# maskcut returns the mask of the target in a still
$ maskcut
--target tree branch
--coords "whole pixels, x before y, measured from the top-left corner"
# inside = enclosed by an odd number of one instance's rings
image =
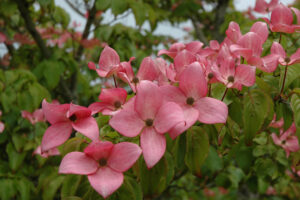
[[[16,4],[17,2],[18,9],[25,22],[26,27],[29,32],[37,44],[40,49],[43,56],[43,57],[47,59],[50,58],[50,52],[48,48],[46,46],[41,36],[37,31],[34,24],[32,19],[30,15],[30,10],[29,12],[28,6],[25,0],[15,0]]]
[[[83,17],[85,17],[84,13],[83,13],[75,6],[68,0],[65,0],[68,5],[78,14]]]
[[[222,24],[223,24],[225,20],[226,10],[228,6],[229,2],[229,0],[218,0],[218,3],[215,10],[215,18],[213,23],[215,27],[213,32],[212,33],[213,38],[214,38],[220,42],[224,39],[224,35],[220,33],[220,28]]]
[[[196,34],[197,39],[198,39],[206,45],[208,45],[208,43],[207,39],[199,25],[199,24],[198,20],[196,16],[191,16],[192,23],[194,27]]]

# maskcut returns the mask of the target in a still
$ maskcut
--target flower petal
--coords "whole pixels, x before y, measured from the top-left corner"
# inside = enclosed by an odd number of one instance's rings
[[[286,57],[286,53],[284,49],[283,48],[280,43],[276,42],[273,42],[271,49],[271,54],[279,55],[280,57],[284,59]]]
[[[254,32],[258,34],[261,38],[263,42],[263,43],[267,40],[269,32],[268,29],[267,24],[263,22],[257,22],[253,24],[250,30],[252,32]]]
[[[152,168],[163,156],[165,152],[166,148],[166,141],[165,136],[158,133],[152,128],[146,127],[143,131],[141,135],[140,141],[142,150],[143,150],[143,154],[146,164],[148,168]]]
[[[64,143],[70,136],[72,132],[72,126],[70,122],[63,122],[61,123],[57,123],[50,126],[46,131],[42,139],[42,141],[41,145],[42,151],[46,151],[58,146]]]
[[[118,101],[122,104],[124,104],[126,100],[127,96],[127,93],[125,89],[121,88],[113,88],[111,89],[102,89],[100,94],[99,96],[99,100],[101,100],[103,102],[108,103],[112,105],[114,105],[115,102]]]
[[[241,64],[236,67],[235,80],[243,85],[248,86],[248,87],[252,86],[255,82],[256,74],[255,76],[256,68],[253,66],[252,66],[244,64]]]
[[[67,117],[71,117],[72,115],[76,115],[77,119],[80,118],[85,118],[91,116],[91,110],[85,107],[81,106],[71,103],[70,104],[69,112],[67,113]]]
[[[137,160],[141,154],[142,152],[141,148],[136,144],[128,142],[120,142],[122,143],[115,144],[108,160],[108,166],[115,170],[120,172],[124,172],[131,168],[132,166]]]
[[[156,67],[155,63],[152,59],[151,57],[145,57],[142,62],[138,71],[137,76],[141,82],[141,80],[148,80],[152,81],[155,80],[158,76],[158,69]]]
[[[213,98],[207,97],[205,97],[200,99],[195,103],[195,107],[199,112],[199,118],[198,118],[200,122],[208,124],[221,123],[225,123],[227,119],[228,113],[228,108],[226,104],[219,100]]]
[[[117,172],[112,169],[108,167],[102,167],[97,170],[95,174],[88,175],[88,179],[92,187],[104,198],[108,197],[109,196],[114,192],[122,185],[124,178],[123,173]]]
[[[75,130],[81,133],[87,137],[93,140],[98,140],[99,138],[99,130],[98,125],[96,121],[92,116],[76,120],[76,122],[73,122],[72,125]]]
[[[50,124],[54,124],[60,122],[68,121],[67,115],[67,111],[69,110],[70,105],[68,104],[56,105],[58,104],[49,103],[44,99],[42,103],[42,108],[45,116],[48,122],[49,120]]]
[[[99,70],[96,71],[99,72],[98,71],[102,72],[100,73],[101,74],[97,73],[102,77],[106,77],[109,72],[114,71],[114,68],[118,68],[118,67],[120,64],[120,60],[119,56],[116,51],[108,46],[107,45],[101,53],[99,61]]]
[[[91,103],[93,104],[89,105],[88,109],[90,109],[92,113],[90,114],[93,115],[97,113],[101,112],[105,109],[114,110],[114,107],[110,104],[103,102],[94,102],[96,103]]]
[[[133,137],[137,136],[145,125],[145,122],[141,119],[137,113],[134,108],[135,97],[132,97],[125,105],[124,103],[123,109],[112,117],[109,122],[110,126],[123,135],[127,137]]]
[[[94,159],[95,160],[100,160],[101,158],[108,159],[114,146],[114,145],[112,142],[108,141],[103,141],[105,142],[99,141],[93,141],[84,149],[84,153],[88,156]]]
[[[59,173],[70,174],[77,174],[86,175],[91,174],[96,172],[98,168],[98,163],[93,159],[85,155],[84,153],[80,152],[72,152],[67,154],[66,154],[62,160],[60,165],[59,168]]]

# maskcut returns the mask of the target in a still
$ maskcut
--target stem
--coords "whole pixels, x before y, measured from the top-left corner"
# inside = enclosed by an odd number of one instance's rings
[[[281,43],[282,35],[280,32],[279,43]]]
[[[288,65],[286,65],[285,70],[283,82],[282,87],[280,92],[280,96],[282,94],[284,89],[286,77],[288,68]]]
[[[209,83],[208,98],[209,97],[211,97],[211,83]]]
[[[244,57],[242,57],[241,60],[241,64],[244,64]]]
[[[223,101],[225,97],[228,90],[228,88],[226,88],[226,89],[221,100],[222,101]]]
[[[115,76],[114,74],[113,77],[115,88],[118,88]]]

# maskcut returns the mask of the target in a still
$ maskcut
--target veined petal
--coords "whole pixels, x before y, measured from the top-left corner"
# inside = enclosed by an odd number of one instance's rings
[[[271,54],[279,55],[280,57],[284,59],[286,57],[286,53],[284,49],[283,48],[280,43],[276,42],[273,42],[271,49]]]
[[[109,141],[103,141],[105,142],[99,141],[93,141],[84,149],[84,153],[88,156],[94,159],[95,160],[100,160],[101,158],[108,159],[114,146],[114,144]]]
[[[193,41],[191,42],[187,44],[186,43],[186,47],[185,49],[195,54],[199,52],[200,48],[201,50],[204,44],[202,42],[198,41]]]
[[[187,98],[183,92],[177,87],[170,85],[163,85],[165,86],[161,86],[160,88],[165,97],[165,100],[168,101],[174,102],[180,105],[182,105],[186,104],[186,98]]]
[[[113,88],[111,89],[102,89],[100,94],[99,96],[99,100],[103,101],[101,102],[111,103],[109,104],[114,105],[115,102],[118,101],[122,104],[124,104],[126,100],[127,96],[127,93],[125,89],[121,88]]]
[[[253,32],[249,32],[244,35],[238,40],[237,44],[245,48],[252,50],[252,56],[256,56],[259,57],[261,55],[262,51],[263,40],[261,38],[257,33]],[[245,58],[247,59],[246,56]]]
[[[256,66],[260,69],[265,72],[271,73],[271,72],[275,71],[278,65],[278,60],[280,56],[279,55],[271,54],[266,56],[261,59],[263,64],[264,65],[258,66]]]
[[[88,109],[90,109],[92,113],[90,114],[93,115],[97,113],[101,112],[105,109],[108,109],[113,110],[114,108],[111,104],[103,102],[94,102],[96,103],[91,103],[93,104],[89,105]]]
[[[207,97],[202,97],[204,98],[200,98],[195,104],[195,108],[199,111],[199,116],[198,120],[203,123],[210,124],[221,123],[225,123],[227,119],[228,113],[228,109],[227,105],[223,102],[219,100],[213,98]]]
[[[76,115],[77,119],[85,118],[91,116],[91,110],[85,107],[81,106],[71,103],[70,106],[68,114],[67,112],[67,117],[71,117],[72,115]]]
[[[275,25],[271,25],[270,28],[272,32],[277,32],[290,33],[294,33],[296,28],[297,27],[293,25],[279,24],[273,24]]]
[[[124,178],[123,173],[118,172],[108,167],[100,167],[94,174],[88,175],[88,179],[92,187],[104,198],[108,197],[109,196],[114,192],[122,185]]]
[[[281,145],[281,141],[275,133],[272,133],[271,136],[273,140],[273,142],[277,145]]]
[[[152,168],[163,156],[165,152],[166,148],[166,141],[165,136],[158,133],[151,127],[146,127],[143,131],[140,138],[141,147],[143,151],[143,155],[147,166],[148,168]]]
[[[263,42],[263,43],[267,40],[269,32],[268,29],[267,24],[263,22],[257,22],[253,24],[250,30],[252,32],[254,32],[258,34],[261,38]]]
[[[138,114],[135,110],[134,107],[135,97],[132,97],[125,105],[124,103],[123,109],[112,117],[109,122],[110,126],[123,135],[127,137],[133,137],[137,136],[145,125],[145,122],[140,118]]]
[[[296,64],[294,63],[299,63],[300,61],[300,48],[298,48],[298,49],[295,53],[291,55],[290,60],[290,61],[289,65]]]
[[[282,24],[291,25],[293,22],[293,15],[291,9],[285,6],[281,3],[274,8],[274,9],[271,14],[271,20],[272,24]]]
[[[116,51],[108,46],[107,45],[101,53],[99,61],[99,70],[104,72],[109,73],[115,68],[119,65],[120,65],[120,60],[119,56]]]
[[[255,74],[256,68],[253,66],[247,65],[245,64],[241,64],[237,66],[235,76],[235,80],[243,85],[248,86],[248,87],[253,85],[255,82],[255,78],[256,78]]]
[[[157,114],[154,121],[154,125],[155,129],[157,132],[162,134],[167,132],[168,131],[172,128],[179,123],[184,121],[183,111],[179,105],[173,102],[167,102],[162,105]]]
[[[190,64],[196,61],[197,61],[196,56],[192,53],[190,51],[184,50],[177,54],[177,55],[174,59],[174,65],[175,69],[179,75],[189,64]]]
[[[70,136],[72,132],[72,126],[70,122],[60,122],[62,123],[57,123],[50,126],[46,131],[42,139],[42,143],[41,144],[42,151],[46,151],[58,146],[64,143]]]
[[[49,103],[44,99],[42,103],[42,108],[45,116],[47,120],[48,121],[52,124],[56,124],[54,123],[69,121],[67,117],[67,112],[69,109],[70,105],[68,104],[56,105],[58,104]]]
[[[137,78],[138,77],[140,81],[143,80],[147,80],[151,81],[155,80],[158,76],[158,69],[156,69],[155,63],[152,59],[151,57],[148,57],[144,58],[140,66],[139,70],[137,74]]]
[[[233,42],[236,43],[238,40],[242,35],[240,31],[240,29],[239,25],[235,22],[231,21],[233,22],[230,22],[227,31],[226,29],[226,34],[229,39]]]
[[[87,137],[93,140],[98,140],[99,138],[99,130],[98,125],[96,121],[92,116],[76,120],[76,122],[72,122],[72,125],[75,130],[81,133]]]
[[[124,172],[131,168],[132,166],[137,160],[138,159],[142,152],[141,148],[136,144],[128,142],[120,142],[122,143],[115,144],[113,148],[109,158],[107,162],[109,167],[119,172]]]
[[[59,173],[68,174],[75,174],[86,175],[91,174],[96,172],[98,168],[98,164],[95,160],[91,158],[86,156],[84,153],[80,152],[71,152],[64,156],[59,167]]]

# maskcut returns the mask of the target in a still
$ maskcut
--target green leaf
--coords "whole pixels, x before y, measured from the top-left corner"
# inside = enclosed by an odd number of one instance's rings
[[[146,19],[146,15],[147,13],[145,12],[144,5],[142,2],[137,2],[133,1],[135,2],[131,3],[130,7],[132,8],[133,13],[135,17],[136,23],[138,26],[142,26],[142,25]]]
[[[245,175],[243,171],[239,168],[237,168],[233,166],[229,166],[227,169],[228,173],[229,171],[229,176],[228,176],[232,184],[233,189],[234,188],[238,188],[239,183],[243,178]]]
[[[172,150],[173,155],[176,167],[176,168],[181,169],[183,168],[185,163],[184,161],[186,150],[186,134],[182,134],[175,139],[175,144]]]
[[[103,11],[107,9],[110,5],[112,0],[96,0],[96,6],[97,10],[102,10]]]
[[[291,100],[291,105],[294,115],[294,119],[297,130],[297,135],[300,131],[300,98],[297,94],[293,94]],[[298,138],[300,138],[299,135],[298,134]]]
[[[210,146],[209,148],[209,152],[207,157],[202,167],[202,173],[205,174],[212,174],[216,172],[217,171],[221,170],[223,167],[223,163],[221,158],[219,157],[217,152],[214,147]]]
[[[244,109],[243,116],[244,128],[244,132],[247,145],[252,143],[252,139],[254,138],[256,134],[260,132],[263,126],[266,119],[270,118],[271,114],[273,118],[273,102],[270,96],[269,96],[262,91],[257,89],[255,90],[249,91],[244,97]]]
[[[126,0],[111,0],[111,5],[112,13],[116,16],[124,12],[128,8],[128,4]]]
[[[8,145],[7,143],[6,149],[7,155],[8,153],[8,157],[10,168],[14,171],[15,171],[20,167],[23,162],[25,158],[26,154],[25,152],[19,153],[15,150],[12,144],[13,143],[9,143]]]
[[[70,152],[76,151],[80,151],[80,149],[85,142],[86,141],[82,138],[76,137],[74,137],[70,139],[62,145],[61,150],[61,152],[60,150],[62,156],[63,156]]]
[[[61,192],[61,198],[62,198],[75,195],[76,193],[76,191],[81,181],[82,176],[78,175],[75,175],[71,174],[66,176],[64,181],[62,185]]]
[[[63,73],[64,69],[64,65],[60,62],[50,60],[48,61],[47,62],[47,67],[43,70],[43,74],[46,80],[47,84],[51,90],[52,89],[55,88],[58,84],[60,80],[61,74]]]
[[[136,181],[136,180],[126,175],[124,181],[122,185],[117,191],[117,199],[122,200],[128,200],[126,199],[135,200],[142,200],[143,198],[141,187]]]
[[[293,81],[300,77],[300,64],[293,64],[295,65],[288,66],[288,69],[285,82],[284,90],[286,90],[290,85]],[[280,76],[280,88],[282,87],[284,74],[285,68],[287,66],[283,66],[279,69],[281,69]]]
[[[34,187],[33,183],[28,180],[29,179],[23,178],[21,179],[16,181],[17,186],[18,190],[20,193],[21,200],[30,200],[31,198],[31,191]]]
[[[205,160],[208,155],[209,149],[209,139],[204,129],[201,128],[196,126],[192,126],[187,132],[186,147],[185,162],[191,172],[199,176],[201,175],[201,167]]]
[[[47,188],[44,188],[42,196],[44,200],[50,200],[54,199],[55,195],[56,196],[58,188],[59,189],[65,178],[64,176],[58,176],[54,177],[52,180],[51,179],[48,183],[46,187]]]
[[[0,179],[0,194],[1,200],[9,200],[14,199],[13,197],[15,196],[17,192],[17,188],[15,184],[15,181],[12,179]]]

